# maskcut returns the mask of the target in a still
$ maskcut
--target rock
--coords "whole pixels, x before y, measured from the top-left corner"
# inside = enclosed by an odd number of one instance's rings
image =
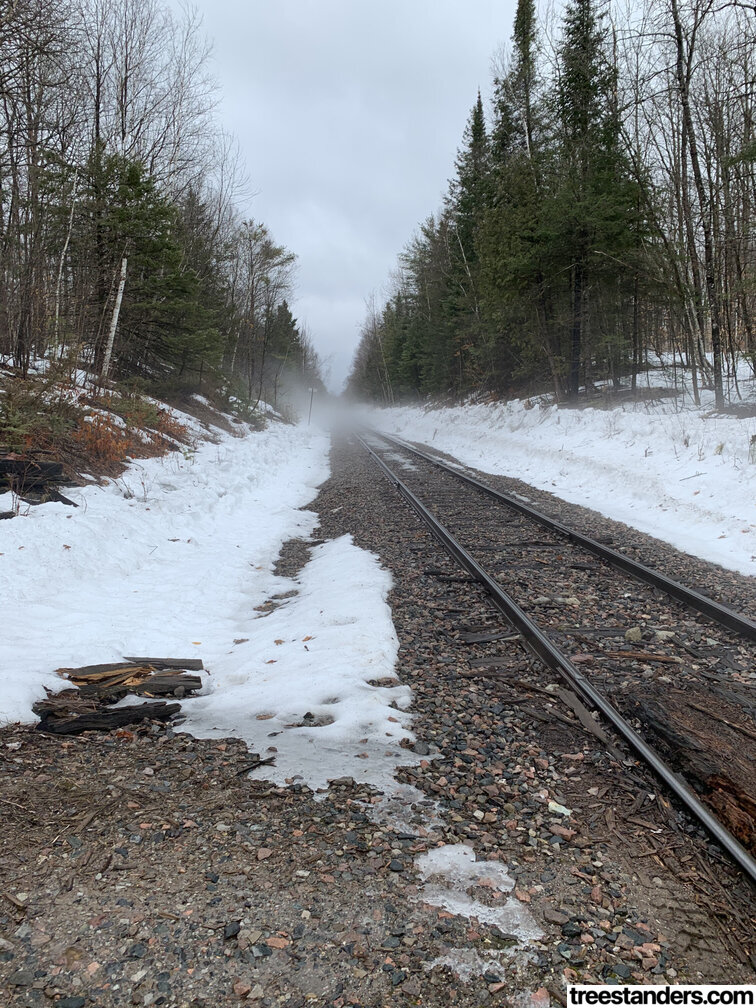
[[[289,940],[281,937],[270,937],[264,940],[269,948],[282,949],[287,947],[291,944]]]
[[[430,754],[430,747],[426,742],[422,741],[416,741],[413,747],[413,750],[416,754],[425,756]]]
[[[626,630],[624,637],[627,642],[632,643],[639,643],[642,639],[642,631],[639,625]]]
[[[85,1008],[86,1000],[83,996],[70,996],[62,999],[56,1002],[57,1008]]]
[[[237,921],[233,921],[226,924],[223,931],[223,937],[227,940],[237,936],[241,929],[241,924]]]
[[[632,970],[625,963],[616,963],[611,966],[610,971],[619,978],[624,979],[628,979],[631,975]]]
[[[549,827],[551,833],[556,836],[564,839],[568,841],[572,840],[577,835],[577,831],[556,825]]]
[[[563,816],[569,816],[572,814],[570,809],[552,800],[548,801],[548,810],[553,813]]]
[[[545,987],[541,987],[528,995],[528,1002],[531,1008],[549,1008],[550,1002],[550,996],[548,991]]]
[[[544,918],[547,922],[560,925],[566,924],[569,920],[569,916],[566,914],[552,908],[546,908],[543,913]]]
[[[389,869],[394,872],[403,872],[405,869],[405,864],[401,861],[395,858],[389,862]]]
[[[34,981],[34,977],[30,972],[23,970],[17,970],[8,977],[8,982],[11,986],[22,987],[27,987],[32,985]]]

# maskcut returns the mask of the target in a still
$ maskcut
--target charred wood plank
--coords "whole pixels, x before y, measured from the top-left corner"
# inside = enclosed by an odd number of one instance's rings
[[[130,685],[115,683],[94,683],[81,685],[79,689],[80,696],[96,698],[103,702],[114,702],[130,694],[150,696],[165,696],[174,695],[180,698],[202,688],[202,681],[199,676],[187,675],[167,675],[154,674],[135,684]]]
[[[150,666],[156,669],[182,669],[188,671],[204,671],[204,666],[202,660],[193,658],[165,658],[143,657],[135,657],[125,656],[125,662],[141,666]]]
[[[86,731],[110,731],[116,728],[138,723],[146,719],[166,721],[181,710],[181,705],[177,703],[171,704],[157,702],[118,708],[107,711],[88,713],[71,717],[59,717],[51,716],[43,718],[37,726],[37,730],[45,733],[57,735],[67,735],[80,734]]]
[[[136,669],[145,666],[141,663],[126,660],[121,662],[96,664],[80,667],[64,667],[56,669],[56,674],[65,676],[66,678],[77,679],[90,679],[95,680],[104,676],[128,669]]]

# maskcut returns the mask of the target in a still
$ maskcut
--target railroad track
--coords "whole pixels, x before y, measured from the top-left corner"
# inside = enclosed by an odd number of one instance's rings
[[[377,432],[368,432],[358,440],[410,506],[473,580],[479,583],[514,630],[505,639],[506,647],[525,647],[548,668],[558,673],[587,705],[604,718],[756,885],[756,793],[752,752],[756,751],[756,697],[747,684],[756,625],[750,618],[534,510],[526,501],[507,495],[407,443]],[[481,642],[501,640],[502,634],[481,634]],[[494,656],[489,659],[493,675],[499,658]],[[640,723],[642,734],[630,722]]]

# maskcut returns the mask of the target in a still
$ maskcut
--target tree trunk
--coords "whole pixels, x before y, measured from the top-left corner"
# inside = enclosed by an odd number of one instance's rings
[[[126,279],[128,259],[123,257],[121,263],[119,283],[109,330],[108,338],[105,351],[101,373],[101,379],[107,378],[110,365],[114,342]]]
[[[582,332],[583,269],[582,264],[579,260],[574,269],[573,290],[573,305],[570,353],[569,396],[571,401],[577,401],[579,393]]]

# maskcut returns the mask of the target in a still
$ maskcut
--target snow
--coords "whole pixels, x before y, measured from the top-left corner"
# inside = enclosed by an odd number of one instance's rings
[[[185,727],[199,735],[240,736],[260,755],[275,754],[276,764],[259,772],[278,783],[302,780],[314,788],[325,788],[329,779],[347,776],[379,786],[390,780],[397,764],[418,761],[397,744],[410,736],[409,715],[403,712],[411,700],[408,687],[371,685],[369,681],[393,678],[398,644],[386,599],[392,579],[371,554],[354,546],[349,535],[314,548],[312,558],[294,582],[281,583],[282,590],[295,586],[298,593],[267,617],[254,622],[248,630],[251,638],[214,664],[214,692],[184,706],[189,715]]]
[[[478,887],[484,888],[496,899],[500,900],[514,889],[514,881],[509,875],[504,865],[495,861],[477,861],[474,850],[466,844],[447,844],[430,850],[414,859],[416,866],[425,883],[420,894],[421,899],[450,913],[494,925],[521,941],[540,937],[541,933],[532,916],[518,899],[510,895],[499,905],[489,905],[471,896],[468,890]]]
[[[527,961],[527,944],[541,937],[542,933],[529,911],[512,893],[514,882],[503,863],[493,861],[478,861],[473,848],[465,844],[444,844],[416,857],[415,864],[424,884],[417,899],[453,914],[495,926],[513,942],[511,947],[500,949],[492,948],[482,951],[450,947],[445,955],[437,958],[426,965],[427,970],[437,966],[448,966],[464,980],[485,972],[493,966],[501,966],[504,960]],[[487,891],[490,902],[483,902],[470,893],[476,889]]]
[[[183,701],[184,728],[199,735],[235,735],[277,762],[264,775],[278,781],[295,776],[318,788],[330,777],[351,776],[378,784],[398,763],[416,758],[397,745],[409,733],[409,689],[401,686],[371,686],[367,680],[394,678],[397,641],[386,600],[391,580],[373,555],[355,547],[349,536],[317,546],[296,580],[276,576],[273,569],[281,544],[291,537],[309,538],[317,524],[317,515],[304,509],[328,475],[329,436],[317,429],[273,423],[265,430],[238,439],[219,431],[215,441],[157,459],[134,461],[120,478],[106,485],[65,490],[78,509],[55,503],[22,509],[17,517],[0,523],[0,578],[4,631],[0,649],[0,722],[34,721],[31,708],[46,686],[57,691],[64,685],[54,669],[115,661],[134,654],[201,658],[205,665],[203,696]],[[198,435],[202,427],[190,417],[172,409],[172,414]],[[0,495],[0,510],[12,509],[11,494]],[[279,604],[269,615],[264,603]]]
[[[694,407],[689,398],[664,398],[652,401],[627,402],[612,409],[593,408],[569,409],[523,399],[491,404],[472,403],[442,408],[404,407],[370,411],[366,416],[375,428],[436,448],[483,472],[515,477],[666,541],[687,552],[745,574],[756,575],[756,462],[750,442],[756,435],[756,419],[713,414],[712,394],[703,393],[701,407]],[[665,373],[654,374],[653,384],[663,384]]]

